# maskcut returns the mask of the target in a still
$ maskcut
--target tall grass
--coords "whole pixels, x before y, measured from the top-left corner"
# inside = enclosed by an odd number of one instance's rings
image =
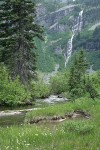
[[[100,146],[100,141],[99,143],[100,136],[99,131],[100,133],[100,118],[99,114],[100,108],[100,103],[98,99],[95,103],[94,101],[83,99],[85,100],[81,99],[74,102],[76,103],[69,102],[65,104],[52,106],[41,110],[34,111],[30,113],[30,114],[34,116],[32,117],[40,115],[43,116],[50,115],[66,113],[75,109],[83,109],[91,114],[91,118],[88,120],[82,119],[84,120],[67,120],[64,122],[57,124],[52,123],[50,124],[45,124],[47,123],[36,125],[30,125],[14,126],[6,128],[0,128],[0,150],[75,150],[99,150]]]
[[[34,111],[32,111],[28,113],[27,112],[26,119],[26,120],[30,120],[34,117],[38,117],[37,116],[41,117],[44,116],[42,117],[57,115],[63,115],[69,112],[73,112],[75,110],[83,110],[89,112],[92,110],[93,107],[93,110],[96,104],[96,106],[100,104],[99,100],[98,99],[94,101],[93,100],[86,97],[87,98],[82,98],[78,99],[74,102],[67,102],[63,104],[58,104],[46,107],[45,108]]]

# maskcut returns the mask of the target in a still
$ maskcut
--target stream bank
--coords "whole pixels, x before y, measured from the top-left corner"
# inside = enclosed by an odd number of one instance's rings
[[[27,112],[31,111],[35,111],[39,109],[43,109],[46,105],[47,108],[49,105],[54,105],[58,103],[64,103],[68,101],[68,99],[61,97],[57,95],[52,95],[47,98],[43,99],[39,99],[35,100],[35,105],[31,106],[23,107],[13,110],[7,110],[7,108],[4,108],[4,110],[0,111],[0,126],[3,126],[16,125],[16,124],[19,125],[24,123],[24,120]]]
[[[52,123],[56,122],[57,123],[62,122],[66,120],[67,120],[71,119],[69,120],[77,119],[90,119],[90,114],[86,113],[85,111],[79,110],[75,110],[74,112],[70,113],[66,113],[65,115],[61,116],[53,116],[49,117],[51,116],[45,117],[38,117],[31,119],[33,120],[27,121],[27,123],[32,124],[36,124],[41,122],[44,123],[42,122]]]

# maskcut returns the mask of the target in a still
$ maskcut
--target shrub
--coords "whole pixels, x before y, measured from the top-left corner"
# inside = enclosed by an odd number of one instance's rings
[[[7,71],[6,67],[2,65],[1,67],[0,65],[0,104],[3,105],[16,105],[22,102],[24,102],[31,98],[30,93],[25,86],[20,83],[18,78],[17,78],[14,80],[12,80],[8,72]]]
[[[68,77],[67,73],[60,73],[55,76],[51,78],[50,83],[51,89],[54,94],[61,94],[62,92],[66,92],[68,87]]]
[[[47,83],[46,85],[43,81],[38,81],[34,83],[32,83],[32,97],[35,98],[44,98],[48,97],[51,93],[50,87]]]

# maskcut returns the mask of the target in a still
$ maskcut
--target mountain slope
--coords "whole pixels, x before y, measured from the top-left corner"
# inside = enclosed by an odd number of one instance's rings
[[[56,1],[52,0],[52,2],[49,0],[45,0],[41,2],[43,3],[38,3],[37,6],[37,22],[44,26],[45,34],[45,42],[43,43],[37,42],[38,50],[37,52],[38,56],[38,61],[37,65],[38,69],[44,72],[52,71],[55,67],[56,64],[59,64],[62,70],[66,67],[70,66],[71,58],[75,51],[77,51],[82,48],[85,50],[86,57],[90,64],[91,65],[93,65],[93,69],[98,70],[96,69],[100,69],[100,35],[99,37],[100,30],[99,25],[100,27],[100,2],[99,0],[93,1],[95,0],[83,0],[85,1],[79,0],[73,1],[69,0],[63,1],[62,0]],[[45,57],[43,55],[44,53]]]

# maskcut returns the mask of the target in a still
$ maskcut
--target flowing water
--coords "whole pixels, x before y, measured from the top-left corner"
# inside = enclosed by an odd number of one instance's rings
[[[25,120],[26,113],[33,110],[34,111],[38,109],[42,109],[47,106],[49,105],[53,105],[57,103],[59,103],[66,102],[68,99],[63,98],[56,95],[52,95],[47,98],[43,99],[38,99],[35,101],[35,105],[31,106],[23,107],[19,107],[13,110],[12,108],[5,108],[5,107],[0,110],[0,126],[4,126],[2,127],[6,126],[15,125],[20,125],[24,123],[24,118]]]
[[[47,105],[52,104],[63,102],[69,101],[68,100],[68,99],[61,97],[60,97],[56,95],[52,95],[47,98],[42,100],[41,99],[36,101],[38,103],[42,105],[43,104],[49,104]]]
[[[65,67],[66,67],[70,57],[71,57],[72,53],[73,45],[73,40],[75,35],[82,30],[83,20],[83,11],[82,9],[79,13],[79,15],[76,20],[74,26],[72,28],[72,35],[70,39],[68,41],[67,46],[67,50],[64,54],[65,62]]]

